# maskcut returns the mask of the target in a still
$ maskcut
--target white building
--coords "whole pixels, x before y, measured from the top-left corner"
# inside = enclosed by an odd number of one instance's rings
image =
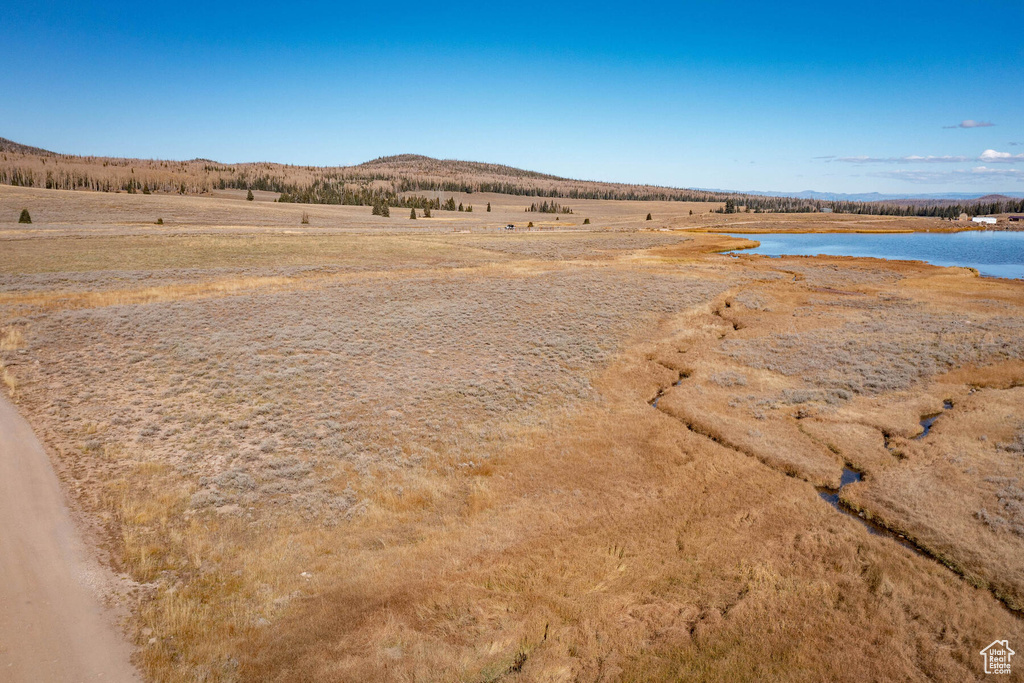
[[[972,220],[972,222],[983,224],[991,224],[993,225],[997,223],[997,218],[989,216],[975,216]]]

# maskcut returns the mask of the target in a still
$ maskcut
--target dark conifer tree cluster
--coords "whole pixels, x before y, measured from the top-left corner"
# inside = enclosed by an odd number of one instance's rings
[[[952,220],[957,219],[963,212],[970,216],[1024,212],[1024,199],[1008,198],[985,201],[985,198],[973,201],[954,203],[950,201],[935,200],[924,202],[874,202],[870,203],[858,202],[832,202],[831,206],[838,213],[899,216],[921,216],[942,218]]]
[[[572,209],[567,206],[563,206],[557,202],[550,202],[546,200],[538,204],[533,202],[526,210],[526,212],[535,212],[557,214],[557,213],[566,214],[571,214],[573,213]]]

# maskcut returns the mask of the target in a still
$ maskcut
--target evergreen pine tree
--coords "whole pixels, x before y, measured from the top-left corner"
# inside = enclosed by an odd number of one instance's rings
[[[587,225],[591,223],[590,219],[589,218],[585,218],[583,222],[584,225]]]
[[[20,215],[18,223],[30,224],[33,223],[27,208],[23,208]]]
[[[648,213],[645,220],[650,221],[652,220],[652,214],[650,213]]]
[[[427,218],[431,218],[431,212],[429,206],[424,209],[424,217]]]
[[[462,212],[464,211],[464,207],[462,203],[460,202],[458,205],[458,209],[456,209],[460,212]]]
[[[415,208],[412,208],[410,214],[410,219],[416,219],[417,217]]]
[[[487,212],[491,212],[491,205],[489,201],[487,204],[486,210]]]
[[[251,189],[249,189],[246,198],[247,201],[253,201],[254,197],[253,193]]]

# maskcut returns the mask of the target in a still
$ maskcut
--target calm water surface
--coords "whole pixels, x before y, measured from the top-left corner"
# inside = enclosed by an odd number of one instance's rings
[[[923,261],[940,266],[973,267],[985,276],[1024,279],[1024,232],[970,231],[955,233],[851,234],[796,234],[774,233],[748,235],[736,234],[731,236],[756,240],[762,243],[756,249],[739,250],[731,253],[752,253],[772,256],[789,255],[828,255]]]

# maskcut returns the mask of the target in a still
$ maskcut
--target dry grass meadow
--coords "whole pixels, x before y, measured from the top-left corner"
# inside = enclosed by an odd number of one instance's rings
[[[1024,646],[1024,284],[914,263],[823,257],[774,259],[716,254],[742,241],[701,231],[726,226],[768,229],[933,229],[929,219],[707,214],[711,204],[572,200],[573,215],[523,214],[524,197],[473,194],[474,213],[415,220],[371,217],[368,207],[288,205],[221,197],[110,194],[0,187],[0,357],[3,386],[46,444],[77,515],[117,575],[140,668],[153,681],[312,681],[971,680],[983,678],[979,650],[997,637]],[[844,466],[864,475],[839,493],[845,514],[818,496],[837,487]],[[921,419],[942,413],[922,439]],[[14,222],[27,205],[33,224]]]

